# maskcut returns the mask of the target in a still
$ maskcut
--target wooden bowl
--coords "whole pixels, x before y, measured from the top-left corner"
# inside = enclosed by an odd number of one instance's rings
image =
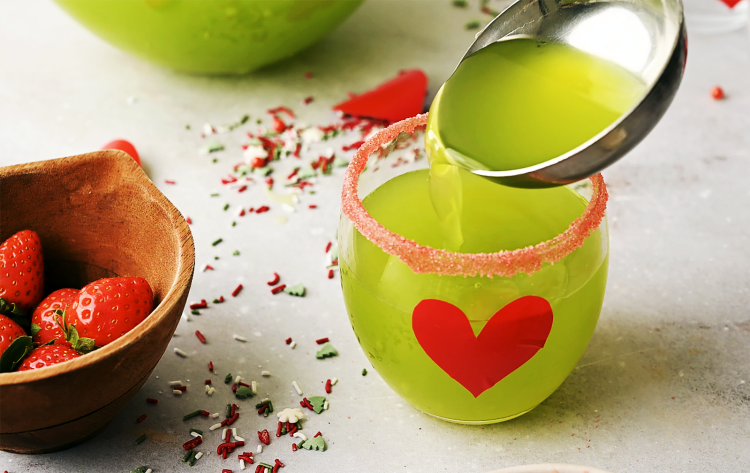
[[[190,229],[181,214],[153,184],[133,159],[123,152],[110,150],[65,158],[0,168],[0,242],[21,230],[30,229],[40,234],[45,264],[45,295],[62,287],[79,288],[99,278],[118,276],[141,276],[149,282],[155,294],[155,309],[143,322],[119,339],[96,351],[66,363],[34,371],[0,374],[0,449],[20,453],[43,453],[67,448],[87,440],[102,431],[144,384],[168,346],[185,306],[194,271],[194,246]]]

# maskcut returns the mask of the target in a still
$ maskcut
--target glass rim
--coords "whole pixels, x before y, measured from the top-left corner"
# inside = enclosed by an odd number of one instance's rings
[[[542,268],[543,263],[554,264],[582,246],[587,237],[599,227],[605,215],[608,198],[608,192],[601,173],[590,177],[593,192],[586,208],[580,217],[573,221],[565,231],[553,238],[528,247],[491,253],[459,253],[425,246],[390,231],[371,216],[364,206],[358,192],[359,178],[371,156],[403,133],[412,134],[420,128],[426,126],[428,114],[424,113],[395,123],[379,131],[358,148],[345,173],[342,194],[342,212],[362,235],[389,255],[396,256],[416,273],[429,273],[448,276],[492,276],[510,277],[520,273],[532,274]]]

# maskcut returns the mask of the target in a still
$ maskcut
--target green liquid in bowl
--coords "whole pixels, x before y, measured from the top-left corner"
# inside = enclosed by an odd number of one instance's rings
[[[117,47],[153,62],[182,72],[206,74],[243,74],[292,55],[311,45],[336,27],[360,5],[363,0],[94,0],[55,0],[63,9],[94,33]]]

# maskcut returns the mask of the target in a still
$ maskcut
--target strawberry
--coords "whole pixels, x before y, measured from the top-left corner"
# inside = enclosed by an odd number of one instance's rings
[[[81,289],[78,296],[77,305],[73,311],[68,314],[68,321],[70,325],[75,327],[81,336],[92,338],[97,347],[105,346],[125,334],[146,318],[152,312],[154,299],[153,292],[145,279],[136,277],[119,277],[102,279],[89,284]]]
[[[38,236],[34,231],[24,230],[15,234],[0,245],[0,297],[5,298],[8,302],[17,304],[20,309],[28,314],[43,298],[44,269],[41,244]]]
[[[22,327],[4,315],[0,315],[0,355],[6,351],[13,341],[20,337],[27,335],[22,328]]]
[[[53,344],[43,346],[33,349],[20,365],[18,371],[23,371],[39,369],[58,364],[80,357],[82,355],[71,348],[60,345]]]
[[[37,327],[32,326],[32,337],[34,342],[43,345],[53,340],[55,344],[71,346],[59,322],[59,311],[69,314],[74,311],[78,298],[79,291],[75,289],[59,289],[46,297],[37,307],[32,314],[31,323],[36,325]]]

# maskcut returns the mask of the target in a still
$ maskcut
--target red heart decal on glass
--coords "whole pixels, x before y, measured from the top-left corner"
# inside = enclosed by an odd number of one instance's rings
[[[426,353],[438,366],[470,392],[475,398],[531,359],[545,344],[553,324],[553,311],[548,301],[538,296],[525,296],[508,304],[492,316],[478,336],[475,336],[467,317],[458,307],[440,300],[430,299],[421,301],[413,311],[412,325],[416,338]]]

